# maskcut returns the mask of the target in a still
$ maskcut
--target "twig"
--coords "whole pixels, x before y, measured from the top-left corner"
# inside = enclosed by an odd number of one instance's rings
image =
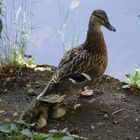
[[[47,84],[38,84],[40,85],[36,85],[35,88],[38,88],[43,86],[47,86]]]
[[[123,111],[125,108],[120,108],[122,109],[119,109],[113,112],[112,115],[115,115]]]

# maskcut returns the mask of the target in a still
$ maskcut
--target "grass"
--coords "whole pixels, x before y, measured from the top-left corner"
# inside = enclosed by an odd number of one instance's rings
[[[3,26],[2,30],[0,25],[0,29],[1,33],[0,44],[0,67],[2,66],[11,65],[16,67],[18,66],[25,61],[24,58],[25,52],[27,48],[28,44],[30,40],[31,32],[31,22],[32,10],[32,6],[33,0],[21,0],[19,6],[17,2],[18,1],[12,0],[9,5],[7,0],[1,0],[0,11],[1,16],[0,21],[1,21]]]
[[[69,16],[71,12],[72,12],[79,6],[80,2],[79,0],[72,0],[68,6],[69,7],[65,7],[65,9],[62,3],[61,0],[58,0],[58,5],[60,17],[60,29],[58,31],[59,34],[62,42],[63,49],[63,53],[64,53],[69,49],[74,47],[78,44],[80,33],[77,33],[76,35],[76,22],[74,22],[78,20],[72,19],[71,20],[75,21],[72,23],[74,23],[72,36],[72,40],[70,41],[69,39],[71,38],[67,32],[68,30],[68,25],[67,27],[69,20]],[[78,24],[77,26],[79,26]]]
[[[0,31],[1,35],[0,42],[0,67],[4,66],[9,65],[16,68],[20,67],[21,64],[27,63],[30,65],[35,62],[33,57],[26,60],[25,57],[25,53],[31,38],[32,32],[32,6],[35,2],[35,0],[20,0],[20,3],[15,0],[11,0],[10,4],[8,4],[8,0],[1,0],[0,3]],[[64,54],[69,48],[72,48],[78,44],[79,38],[79,33],[76,33],[76,22],[73,22],[74,26],[72,37],[72,39],[70,42],[69,38],[71,38],[69,34],[67,33],[68,29],[67,24],[68,26],[70,12],[72,12],[79,6],[80,2],[79,0],[72,0],[68,6],[69,7],[64,7],[62,1],[58,0],[59,13],[61,18],[60,19],[60,28],[58,31],[59,34],[62,42],[63,50]]]

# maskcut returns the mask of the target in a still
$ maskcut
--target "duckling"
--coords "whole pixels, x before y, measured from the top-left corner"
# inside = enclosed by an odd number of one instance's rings
[[[84,43],[70,50],[64,55],[59,64],[56,71],[52,77],[52,78],[42,93],[37,97],[37,101],[41,103],[56,104],[62,103],[65,97],[68,93],[66,92],[69,89],[81,86],[86,85],[86,83],[96,83],[101,76],[102,76],[106,69],[108,61],[108,58],[106,44],[101,30],[101,26],[105,26],[108,30],[115,32],[116,30],[110,23],[107,15],[105,11],[101,10],[94,10],[90,17],[86,39]],[[81,95],[86,96],[91,95],[91,90],[87,90],[82,92]],[[54,111],[53,114],[55,114]],[[66,113],[61,113],[64,114]]]

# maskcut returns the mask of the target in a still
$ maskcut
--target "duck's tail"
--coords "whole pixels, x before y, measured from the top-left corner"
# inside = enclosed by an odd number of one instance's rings
[[[67,92],[73,90],[71,89],[76,89],[81,87],[82,86],[83,86],[84,82],[83,83],[83,85],[82,82],[79,83],[81,84],[75,84],[74,85],[73,80],[69,79],[60,81],[61,80],[57,80],[53,77],[49,82],[45,88],[39,95],[37,98],[37,100],[47,102],[53,103],[60,102],[63,100]]]
[[[53,89],[54,85],[58,84],[59,83],[54,83],[54,81],[52,80],[50,80],[46,87],[44,89],[39,95],[38,97],[37,95],[37,100],[40,100],[40,97],[42,97],[46,95],[48,92],[49,94],[51,90],[53,93],[54,87]]]
[[[52,81],[51,79],[45,88],[39,95],[37,98],[37,100],[45,102],[55,103],[62,102],[64,99],[66,95],[66,91],[71,90],[72,88],[73,83],[69,80],[68,80],[61,82],[57,83],[59,82],[54,82],[53,78]]]

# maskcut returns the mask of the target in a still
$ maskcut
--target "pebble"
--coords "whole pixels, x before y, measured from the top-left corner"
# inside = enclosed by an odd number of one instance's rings
[[[99,126],[103,125],[104,123],[103,122],[99,122],[98,125]]]
[[[6,122],[11,122],[11,120],[7,118],[3,121]]]
[[[107,133],[111,133],[112,131],[111,130],[107,130]]]
[[[136,121],[139,121],[138,117],[137,119],[136,117]]]
[[[5,110],[0,110],[0,114],[5,113]]]
[[[75,104],[74,106],[74,110],[76,110],[82,105],[80,104]]]
[[[109,118],[109,115],[108,114],[104,114],[104,118]]]
[[[91,129],[95,129],[95,126],[93,125],[91,125]]]
[[[93,95],[93,90],[86,90],[82,92],[81,92],[80,96],[88,96],[86,97]]]
[[[18,115],[16,111],[13,115],[13,116],[17,116]]]

